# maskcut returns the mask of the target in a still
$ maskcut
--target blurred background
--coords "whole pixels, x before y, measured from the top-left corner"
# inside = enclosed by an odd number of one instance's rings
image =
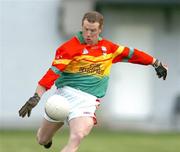
[[[44,112],[44,104],[48,97],[54,92],[55,88],[44,95],[39,105],[34,109],[30,118],[26,119],[19,118],[18,113],[19,109],[34,92],[38,81],[44,74],[50,66],[55,54],[56,48],[78,31],[81,30],[81,20],[85,12],[92,10],[100,11],[104,15],[105,21],[104,29],[102,36],[112,41],[125,46],[137,48],[146,52],[152,55],[168,65],[169,69],[167,80],[165,81],[158,79],[152,66],[145,66],[123,63],[119,63],[113,66],[108,89],[106,96],[102,99],[101,106],[97,113],[98,117],[98,127],[105,127],[116,130],[122,129],[152,131],[180,131],[180,18],[180,0],[88,0],[0,0],[0,82],[0,129],[29,128],[35,128],[39,126]]]

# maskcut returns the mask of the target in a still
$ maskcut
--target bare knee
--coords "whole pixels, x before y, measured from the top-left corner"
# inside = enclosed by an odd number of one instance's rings
[[[79,142],[77,143],[81,142],[81,140],[87,136],[87,133],[81,132],[76,132],[78,133],[73,133],[70,138],[72,142]]]

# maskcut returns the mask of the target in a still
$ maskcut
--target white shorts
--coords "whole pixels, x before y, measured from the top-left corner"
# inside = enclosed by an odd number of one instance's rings
[[[94,96],[85,92],[73,88],[68,86],[65,86],[65,87],[57,89],[58,90],[54,93],[57,95],[57,94],[64,97],[69,101],[70,109],[69,116],[68,114],[67,120],[68,122],[72,119],[74,118],[86,116],[88,117],[92,117],[94,121],[94,125],[95,124],[97,123],[96,118],[95,112],[97,108],[100,104],[99,100]],[[51,122],[58,122],[48,117],[45,112],[44,117],[45,119]]]

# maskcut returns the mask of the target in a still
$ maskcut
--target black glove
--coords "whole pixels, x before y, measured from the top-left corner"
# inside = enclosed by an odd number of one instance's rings
[[[164,81],[166,79],[167,75],[167,70],[162,64],[160,61],[156,60],[154,64],[153,63],[153,67],[154,67],[157,74],[159,78],[163,77]]]
[[[40,99],[39,95],[36,93],[35,92],[34,96],[29,98],[29,99],[22,107],[19,111],[19,116],[23,118],[24,117],[26,116],[27,113],[28,118],[30,116],[32,108],[34,108],[38,103]]]

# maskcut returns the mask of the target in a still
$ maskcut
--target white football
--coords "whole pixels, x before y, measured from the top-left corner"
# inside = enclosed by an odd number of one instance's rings
[[[69,104],[66,98],[63,97],[59,95],[54,95],[50,97],[47,101],[45,105],[45,111],[48,117],[56,121],[64,121],[67,117],[69,113]]]

